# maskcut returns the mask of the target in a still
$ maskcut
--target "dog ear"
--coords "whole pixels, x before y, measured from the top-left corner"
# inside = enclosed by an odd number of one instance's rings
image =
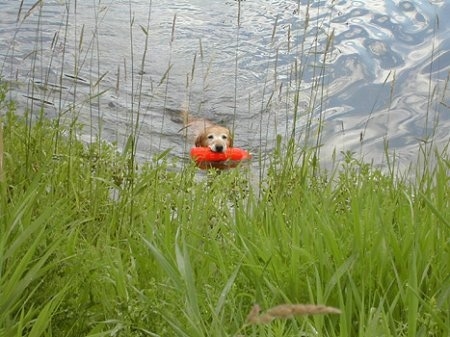
[[[233,135],[232,137],[231,132],[228,136],[229,146],[231,149],[233,146]]]
[[[198,147],[204,147],[205,145],[204,146],[205,137],[204,133],[202,133],[198,135],[195,140],[195,146]]]

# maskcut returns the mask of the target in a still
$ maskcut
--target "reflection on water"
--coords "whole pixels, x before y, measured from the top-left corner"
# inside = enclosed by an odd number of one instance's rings
[[[417,158],[418,140],[429,138],[442,143],[448,141],[450,95],[447,88],[450,66],[450,5],[445,1],[259,1],[255,0],[211,2],[203,0],[178,1],[168,4],[164,1],[118,1],[95,5],[78,2],[48,1],[42,7],[34,1],[14,2],[0,0],[0,73],[12,86],[11,94],[23,106],[35,110],[37,105],[44,105],[48,115],[71,119],[75,115],[88,126],[86,140],[100,132],[102,138],[122,144],[138,121],[139,143],[138,150],[140,159],[149,159],[154,153],[171,148],[174,156],[185,157],[188,149],[179,133],[179,118],[168,112],[179,109],[187,102],[192,113],[234,127],[236,144],[264,157],[273,149],[277,134],[287,136],[294,130],[299,140],[315,145],[319,129],[322,160],[326,162],[334,151],[353,151],[377,162],[382,161],[385,141],[404,164]]]

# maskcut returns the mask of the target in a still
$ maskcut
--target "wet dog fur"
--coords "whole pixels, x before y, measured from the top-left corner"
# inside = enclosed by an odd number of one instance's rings
[[[188,138],[193,139],[194,145],[197,147],[208,147],[211,151],[221,153],[226,152],[227,149],[233,147],[233,139],[230,130],[226,127],[215,124],[208,120],[201,118],[197,118],[190,116],[187,112],[183,112],[184,125],[183,129]]]

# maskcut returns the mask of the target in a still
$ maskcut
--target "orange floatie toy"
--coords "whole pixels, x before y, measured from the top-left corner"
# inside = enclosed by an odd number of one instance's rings
[[[193,147],[190,152],[191,157],[195,162],[198,167],[202,169],[214,168],[223,169],[236,167],[240,162],[245,161],[251,159],[251,154],[247,151],[243,149],[237,148],[229,148],[224,152],[213,152],[210,148],[206,147]]]

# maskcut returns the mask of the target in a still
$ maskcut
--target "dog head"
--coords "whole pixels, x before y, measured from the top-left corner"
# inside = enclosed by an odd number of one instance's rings
[[[196,138],[195,142],[195,146],[200,147],[208,147],[214,152],[220,152],[218,153],[225,152],[229,148],[233,146],[233,142],[232,137],[230,132],[227,128],[219,126],[211,126],[204,129]]]

